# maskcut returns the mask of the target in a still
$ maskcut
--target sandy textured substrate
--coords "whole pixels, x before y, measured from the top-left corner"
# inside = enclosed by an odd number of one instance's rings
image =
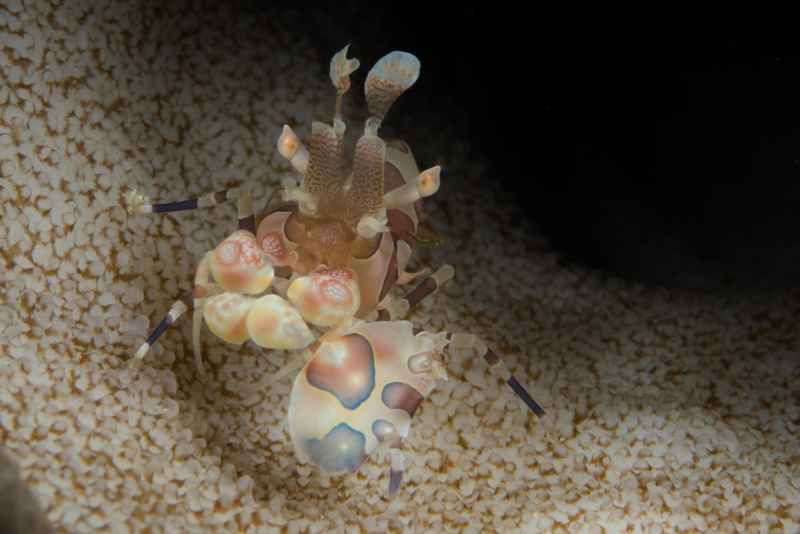
[[[189,348],[189,320],[169,332],[136,376],[125,370],[129,356],[176,297],[186,290],[199,257],[236,227],[233,206],[157,218],[129,219],[119,203],[130,187],[172,201],[233,184],[248,185],[261,205],[288,171],[273,149],[280,126],[287,121],[304,137],[312,116],[326,119],[333,103],[323,64],[298,35],[285,33],[280,22],[257,14],[247,17],[175,7],[156,11],[127,1],[100,8],[100,2],[40,2],[34,7],[7,0],[0,5],[0,191],[3,304],[0,308],[0,439],[55,526],[71,532],[144,530],[197,531],[554,531],[687,531],[797,531],[800,523],[800,463],[797,320],[800,303],[797,293],[707,296],[633,286],[559,263],[541,238],[516,224],[500,196],[481,190],[487,179],[476,156],[432,117],[414,117],[420,129],[405,133],[424,165],[432,158],[445,165],[444,186],[430,210],[446,241],[422,256],[425,264],[455,263],[459,279],[413,317],[430,328],[477,332],[507,354],[512,368],[553,417],[541,423],[467,351],[451,354],[448,381],[423,406],[412,427],[407,485],[392,502],[385,501],[389,455],[377,453],[356,476],[330,479],[294,459],[285,421],[290,380],[269,387],[262,383],[288,359],[285,353],[232,348],[206,335],[206,359],[213,371],[207,382],[197,381]]]

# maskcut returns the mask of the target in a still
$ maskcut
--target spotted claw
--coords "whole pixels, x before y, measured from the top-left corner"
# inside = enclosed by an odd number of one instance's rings
[[[360,306],[360,295],[356,273],[350,269],[322,269],[305,276],[295,279],[290,285],[287,292],[287,296],[307,322],[317,326],[330,327],[354,317]]]
[[[263,347],[284,350],[295,350],[305,348],[314,341],[314,336],[296,309],[288,302],[277,295],[267,295],[257,299],[247,317],[246,326],[249,337],[257,344]]]
[[[259,246],[253,234],[244,230],[239,230],[223,241],[210,255],[210,265],[211,273],[215,281],[227,291],[251,294],[257,294],[263,292],[271,285],[274,274],[274,269],[267,255]]]

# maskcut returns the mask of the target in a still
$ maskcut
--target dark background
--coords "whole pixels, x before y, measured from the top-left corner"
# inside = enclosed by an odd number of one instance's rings
[[[649,283],[694,288],[793,286],[800,281],[798,223],[800,152],[800,63],[790,36],[723,27],[721,23],[690,26],[680,20],[657,27],[650,20],[631,13],[594,17],[577,9],[574,14],[522,13],[502,4],[485,3],[480,7],[443,8],[434,3],[372,4],[339,1],[332,6],[302,8],[296,12],[297,31],[318,45],[321,65],[347,42],[362,64],[362,75],[383,54],[395,48],[412,52],[423,62],[422,76],[413,90],[404,95],[392,113],[434,113],[448,117],[467,135],[473,148],[488,157],[488,178],[513,194],[519,216],[539,227],[565,259]],[[269,9],[292,10],[298,5],[278,2]]]

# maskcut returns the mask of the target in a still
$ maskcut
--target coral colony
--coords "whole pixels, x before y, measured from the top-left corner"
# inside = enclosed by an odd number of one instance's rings
[[[408,435],[412,417],[422,401],[446,375],[444,348],[474,348],[539,417],[545,412],[507,370],[500,357],[474,335],[439,333],[421,330],[402,318],[417,304],[455,276],[453,266],[445,265],[432,274],[406,271],[415,247],[422,211],[422,199],[436,193],[440,184],[440,166],[420,172],[408,144],[399,140],[383,140],[378,134],[382,121],[397,98],[416,82],[421,68],[417,57],[397,50],[380,59],[366,77],[365,92],[370,114],[350,160],[345,151],[345,126],[341,111],[343,95],[350,89],[350,76],[359,66],[359,60],[346,58],[347,46],[331,59],[330,76],[337,93],[333,123],[312,122],[310,148],[306,148],[288,125],[278,138],[278,150],[302,177],[301,182],[284,181],[283,206],[269,209],[257,225],[248,191],[234,188],[179,202],[155,203],[133,190],[126,199],[130,214],[162,213],[214,206],[229,199],[238,201],[238,229],[204,257],[197,268],[191,302],[177,301],[137,352],[134,361],[142,360],[152,344],[192,305],[193,311],[193,347],[198,373],[204,374],[199,337],[204,319],[210,331],[228,343],[241,344],[249,340],[264,348],[300,351],[296,359],[276,375],[275,380],[303,366],[294,381],[288,411],[289,429],[297,454],[330,474],[356,471],[381,442],[390,447],[389,495],[398,491],[404,470],[403,440]],[[392,293],[392,288],[409,284],[417,278],[423,281],[401,299]]]

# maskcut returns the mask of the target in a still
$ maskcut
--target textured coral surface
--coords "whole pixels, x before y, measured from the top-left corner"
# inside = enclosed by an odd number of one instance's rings
[[[653,531],[796,531],[800,526],[800,461],[798,378],[798,293],[708,296],[636,286],[560,263],[541,238],[516,224],[499,194],[486,194],[484,167],[435,116],[414,117],[418,130],[404,132],[424,166],[442,162],[444,185],[429,209],[445,244],[421,256],[426,264],[454,263],[458,279],[413,316],[429,328],[476,332],[507,354],[512,369],[553,416],[540,422],[467,351],[450,354],[450,379],[423,404],[412,425],[406,485],[390,503],[386,501],[388,454],[381,450],[355,476],[328,478],[294,458],[285,420],[290,381],[267,385],[270,375],[287,361],[286,353],[230,347],[206,334],[204,345],[210,378],[198,381],[190,351],[190,320],[169,331],[136,375],[127,370],[126,361],[174,299],[186,291],[198,258],[236,228],[234,206],[159,217],[128,218],[119,202],[131,187],[169,201],[235,184],[248,185],[261,206],[289,171],[273,147],[282,124],[289,123],[305,139],[311,118],[329,119],[333,97],[322,56],[268,14],[192,10],[192,4],[78,1],[0,2],[0,283],[0,439],[54,526],[71,532],[124,531],[466,531],[625,531],[640,526]]]

